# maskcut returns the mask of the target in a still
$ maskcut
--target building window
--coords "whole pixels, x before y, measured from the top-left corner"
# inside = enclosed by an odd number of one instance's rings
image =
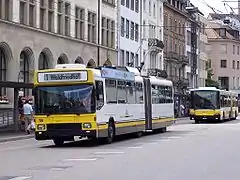
[[[102,18],[102,45],[106,45],[105,46],[114,48],[115,44],[114,46],[115,40],[115,21],[113,21],[107,18],[103,17]]]
[[[235,60],[233,60],[232,63],[232,68],[235,69]]]
[[[120,60],[119,64],[120,66],[124,66],[124,50],[120,50]]]
[[[30,82],[30,70],[29,61],[29,57],[25,51],[22,51],[20,55],[20,71],[23,77],[23,82],[28,83]],[[24,89],[24,96],[29,95],[29,89]]]
[[[91,12],[88,12],[88,41],[94,43],[96,43],[96,14]]]
[[[62,26],[63,22],[62,24],[63,20],[62,18],[63,16],[62,10],[63,8],[63,1],[62,0],[58,0],[57,9],[57,25],[58,23],[57,32],[58,34],[62,34],[63,32],[62,28],[63,28]]]
[[[135,0],[135,12],[137,12],[138,14],[139,10],[139,0]]]
[[[1,19],[10,20],[11,20],[11,7],[12,9],[11,1],[9,0],[5,0],[4,3],[4,5],[2,1],[2,0],[0,2],[0,15]],[[4,14],[3,16],[2,12],[3,10]]]
[[[156,5],[154,3],[153,8],[153,16],[156,17]]]
[[[149,15],[151,15],[151,0],[149,0]]]
[[[65,2],[65,34],[66,36],[70,36],[70,19],[71,11],[71,7],[69,3]]]
[[[235,45],[233,45],[233,54],[235,54]]]
[[[111,48],[115,48],[115,21],[111,21],[110,33],[111,35],[111,42],[110,46]]]
[[[131,0],[126,0],[126,7],[129,8],[130,6],[130,2],[129,1]]]
[[[124,33],[125,29],[124,30],[125,20],[122,16],[121,18],[121,36],[124,37]]]
[[[135,24],[135,41],[138,42],[139,38],[139,25],[137,24]]]
[[[129,25],[129,21],[130,20],[126,19],[126,38],[129,38],[129,27],[130,23]]]
[[[130,63],[134,62],[135,56],[133,52],[132,51],[130,55],[130,59],[129,63]]]
[[[221,68],[227,68],[227,60],[221,60],[221,66],[220,64]]]
[[[134,5],[135,1],[134,3],[135,0],[131,0],[131,10],[135,11],[134,10]]]
[[[50,32],[54,32],[54,0],[48,0],[48,31]]]
[[[189,31],[187,31],[187,45],[191,45],[191,32]]]
[[[239,46],[237,46],[237,55],[239,55]]]
[[[6,69],[7,71],[6,67],[7,69],[6,61],[6,57],[4,52],[2,48],[0,48],[0,79],[1,81],[5,81],[7,80],[6,77],[7,73]],[[6,95],[6,89],[5,87],[1,87],[0,90],[0,96],[2,96]]]
[[[237,69],[239,69],[239,61],[237,61]]]
[[[143,0],[143,10],[146,11],[146,0]]]
[[[129,51],[126,51],[126,62],[128,66],[130,62],[129,59]]]
[[[112,5],[115,5],[115,0],[102,0],[102,1]]]
[[[76,15],[75,24],[75,37],[79,39],[83,39],[82,40],[84,39],[85,23],[84,24],[85,20],[85,11],[84,9],[79,7],[75,7],[75,17]]]
[[[26,6],[26,2],[24,1],[20,1],[20,9],[19,13],[20,21],[21,24],[27,24],[27,17],[26,8],[27,10]]]
[[[35,8],[35,0],[29,0],[29,26],[30,26],[34,27],[35,25],[35,11],[36,13]]]
[[[134,22],[131,22],[131,33],[130,37],[133,41],[134,39]]]
[[[121,5],[125,6],[123,5],[125,5],[125,0],[121,0]]]
[[[139,65],[139,55],[137,53],[135,56],[135,67],[138,67]]]

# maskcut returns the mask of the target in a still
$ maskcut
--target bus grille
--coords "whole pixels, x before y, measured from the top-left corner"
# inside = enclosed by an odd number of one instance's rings
[[[63,123],[59,124],[48,124],[47,126],[47,130],[50,131],[77,131],[81,130],[81,123]]]

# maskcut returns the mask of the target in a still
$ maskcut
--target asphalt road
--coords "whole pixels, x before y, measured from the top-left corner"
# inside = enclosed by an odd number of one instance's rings
[[[33,139],[15,141],[0,144],[0,180],[85,180],[176,180],[238,180],[240,176],[239,166],[240,164],[240,141],[238,141],[240,134],[240,121],[238,120],[221,124],[195,124],[191,123],[187,120],[183,120],[182,122],[169,128],[168,132],[160,134],[155,134],[136,139],[132,138],[124,138],[110,145],[97,145],[89,141],[85,141],[67,144],[63,147],[59,148],[53,147],[52,141],[37,142]]]

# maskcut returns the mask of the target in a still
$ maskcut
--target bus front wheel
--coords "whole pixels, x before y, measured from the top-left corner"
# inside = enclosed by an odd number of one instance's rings
[[[109,121],[108,128],[108,132],[107,143],[109,143],[109,144],[113,142],[114,141],[115,133],[115,129],[114,122],[113,121]]]
[[[60,138],[55,138],[57,139],[53,139],[53,141],[56,147],[57,146],[62,146],[64,144],[64,140]]]

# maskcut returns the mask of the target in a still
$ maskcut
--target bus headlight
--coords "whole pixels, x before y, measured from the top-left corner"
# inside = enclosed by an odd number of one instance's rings
[[[44,124],[38,124],[37,126],[37,130],[38,130],[42,131],[46,129],[46,125]]]
[[[84,123],[83,126],[83,128],[88,129],[90,129],[92,127],[91,124],[92,123]]]

